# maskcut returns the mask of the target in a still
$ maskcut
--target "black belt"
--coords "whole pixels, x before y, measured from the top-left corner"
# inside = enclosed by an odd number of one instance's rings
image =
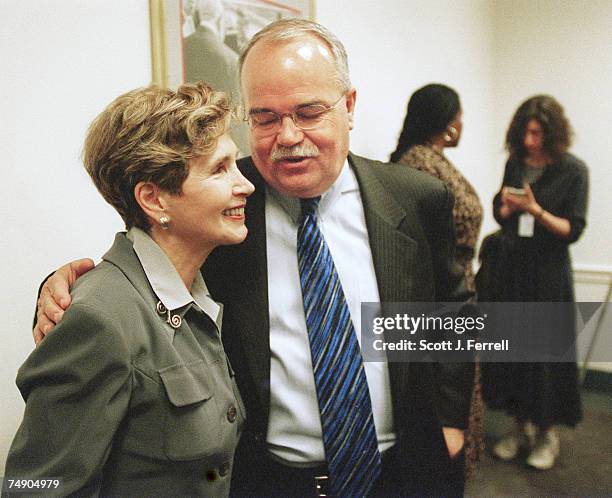
[[[320,497],[327,496],[328,470],[327,465],[322,465],[311,467],[300,467],[283,464],[273,457],[268,456],[267,466],[269,471],[268,475],[268,479],[279,495]]]
[[[268,471],[267,476],[270,496],[307,497],[328,497],[328,470],[326,465],[310,467],[301,467],[284,464],[268,454],[266,465]],[[395,450],[392,448],[382,454],[383,477],[373,486],[372,495],[379,495],[383,490],[383,483],[386,471],[393,474],[395,454]]]

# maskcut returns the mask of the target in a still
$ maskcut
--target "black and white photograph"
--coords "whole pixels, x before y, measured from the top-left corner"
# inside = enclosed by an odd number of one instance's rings
[[[151,0],[151,10],[152,40],[159,40],[159,45],[154,50],[154,74],[160,74],[160,84],[170,87],[185,82],[205,81],[215,88],[228,92],[235,104],[239,103],[240,96],[238,78],[238,59],[241,52],[253,35],[269,23],[280,19],[295,18],[314,19],[315,0]],[[233,137],[238,146],[240,157],[249,154],[246,124],[236,122],[232,128]]]

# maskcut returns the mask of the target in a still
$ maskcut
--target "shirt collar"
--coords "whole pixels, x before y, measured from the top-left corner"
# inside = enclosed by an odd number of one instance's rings
[[[183,308],[179,314],[184,315],[188,309],[186,305],[193,304],[208,316],[216,323],[219,331],[222,314],[221,306],[212,299],[210,295],[202,275],[198,272],[192,285],[191,292],[187,289],[178,272],[165,253],[155,241],[146,232],[136,227],[132,227],[127,234],[128,239],[132,241],[135,252],[143,268],[149,282],[155,294],[165,307],[171,311]]]
[[[318,212],[324,216],[326,212],[330,210],[333,205],[341,195],[358,190],[359,186],[356,178],[350,167],[347,159],[345,161],[339,176],[329,189],[321,195],[321,200],[318,207]],[[299,223],[301,212],[300,202],[298,198],[288,196],[279,192],[266,184],[266,194],[268,195],[285,210],[295,224]]]

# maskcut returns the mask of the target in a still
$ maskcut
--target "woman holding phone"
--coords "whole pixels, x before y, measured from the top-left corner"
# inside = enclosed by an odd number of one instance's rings
[[[500,274],[497,280],[503,288],[496,290],[500,300],[508,302],[574,302],[574,294],[569,245],[580,237],[585,227],[588,196],[588,172],[584,163],[568,152],[571,140],[571,129],[562,107],[552,96],[539,95],[526,100],[517,110],[507,131],[506,146],[509,153],[501,189],[493,200],[494,217],[502,227],[497,263]],[[581,406],[577,382],[576,362],[554,363],[488,364],[484,373],[485,397],[491,407],[503,409],[515,417],[516,425],[514,431],[503,438],[494,446],[493,451],[498,458],[512,460],[523,450],[527,451],[527,465],[544,470],[552,467],[559,452],[559,439],[554,426],[560,424],[574,426],[581,418]],[[554,339],[573,344],[575,331],[572,325],[562,333],[569,336]],[[525,330],[524,334],[534,334],[538,332]]]

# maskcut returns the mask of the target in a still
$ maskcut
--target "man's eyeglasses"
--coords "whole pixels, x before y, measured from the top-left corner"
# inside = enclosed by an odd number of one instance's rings
[[[271,135],[277,133],[281,128],[282,121],[285,116],[289,116],[292,120],[295,126],[303,130],[311,130],[320,125],[326,115],[336,107],[345,95],[344,92],[335,103],[330,105],[320,104],[308,104],[300,106],[290,113],[279,114],[271,111],[252,111],[245,119],[249,124],[253,132],[261,136]]]

